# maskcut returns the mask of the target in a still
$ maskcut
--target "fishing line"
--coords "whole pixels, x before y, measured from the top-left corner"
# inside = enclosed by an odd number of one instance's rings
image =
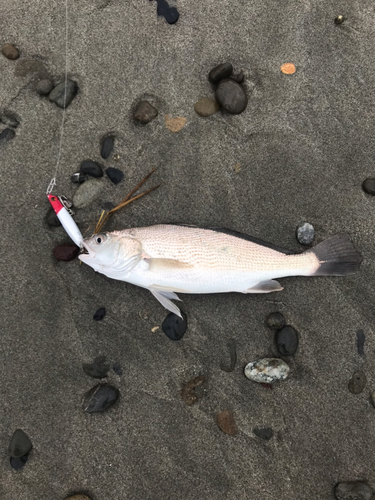
[[[66,108],[67,83],[68,65],[68,0],[65,0],[65,67],[64,92],[63,109],[63,113],[60,131],[60,139],[59,144],[57,161],[53,177],[50,182],[47,188],[46,195],[50,194],[56,184],[56,179],[60,163],[61,154],[64,132],[64,128]]]

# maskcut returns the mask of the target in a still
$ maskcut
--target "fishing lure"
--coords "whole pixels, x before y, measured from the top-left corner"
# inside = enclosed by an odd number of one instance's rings
[[[66,205],[64,197],[55,196],[51,194],[47,194],[48,199],[54,211],[66,232],[76,245],[81,247],[82,245],[83,238],[82,234],[74,220]]]

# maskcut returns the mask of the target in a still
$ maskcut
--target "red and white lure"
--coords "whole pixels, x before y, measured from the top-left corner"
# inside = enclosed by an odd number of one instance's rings
[[[51,194],[47,194],[48,199],[54,211],[65,230],[69,236],[77,246],[82,246],[83,237],[81,232],[74,220],[72,216],[69,212],[64,203],[64,198],[56,196]]]

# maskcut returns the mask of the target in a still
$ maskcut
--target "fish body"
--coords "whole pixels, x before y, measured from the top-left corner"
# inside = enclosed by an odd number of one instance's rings
[[[78,257],[95,270],[111,278],[128,282],[148,289],[169,310],[179,315],[180,311],[171,299],[179,300],[175,292],[199,294],[232,292],[249,293],[266,293],[283,290],[281,286],[275,279],[290,276],[335,275],[347,275],[357,270],[362,259],[346,235],[337,235],[300,254],[294,254],[246,235],[222,229],[206,229],[184,225],[157,225],[149,227],[134,228],[108,233],[100,233],[83,241],[84,252]]]

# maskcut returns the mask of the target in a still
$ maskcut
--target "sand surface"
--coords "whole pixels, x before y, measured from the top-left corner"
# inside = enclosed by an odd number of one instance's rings
[[[118,203],[154,166],[158,168],[146,187],[164,182],[161,188],[117,214],[106,228],[117,229],[171,222],[228,227],[300,252],[294,229],[302,220],[314,224],[317,242],[339,232],[347,232],[364,257],[360,273],[346,278],[290,278],[281,280],[284,291],[268,295],[239,295],[181,296],[189,328],[181,342],[171,342],[159,328],[166,313],[148,291],[101,276],[78,262],[57,262],[51,253],[55,245],[70,241],[62,228],[50,229],[43,220],[49,205],[44,193],[56,167],[63,110],[34,92],[35,75],[24,61],[39,60],[37,76],[44,70],[57,82],[63,79],[65,64],[65,2],[12,0],[0,4],[1,44],[14,43],[22,55],[16,62],[0,57],[0,112],[11,111],[20,121],[14,140],[0,146],[1,169],[0,202],[1,211],[0,458],[0,499],[5,500],[57,500],[83,490],[95,500],[331,500],[336,482],[365,478],[374,488],[375,410],[369,401],[369,391],[375,389],[374,199],[362,192],[363,179],[374,176],[375,136],[375,66],[374,5],[370,0],[334,3],[284,0],[176,1],[181,18],[173,27],[156,15],[156,3],[145,0],[68,0],[68,76],[78,83],[79,93],[67,109],[56,193],[72,197],[77,187],[69,179],[85,158],[124,170],[124,180],[115,187],[107,178],[100,199],[89,208],[77,211],[76,220],[83,233],[97,219],[104,202]],[[260,357],[277,355],[272,332],[264,323],[268,313],[279,310],[300,334],[300,349],[290,362],[291,377],[270,390],[244,378],[244,364]],[[245,73],[249,99],[246,111],[237,116],[219,113],[203,119],[194,112],[194,104],[200,97],[213,97],[214,91],[206,78],[212,67],[227,60]],[[108,380],[122,392],[118,404],[103,414],[86,415],[81,406],[82,395],[97,383],[83,372],[82,366],[100,354],[123,367],[122,377],[111,371]],[[35,447],[22,473],[10,468],[7,448],[15,428],[23,428]],[[191,408],[180,399],[181,384],[200,374],[207,377],[202,398]],[[135,104],[144,97],[158,109],[159,117],[144,127],[131,120]],[[226,436],[215,423],[216,412],[233,409],[238,428],[237,436]],[[100,160],[99,140],[110,131],[116,135],[115,153],[120,159]],[[359,396],[348,392],[348,380],[357,368],[365,371],[368,385]],[[232,374],[220,370],[220,361],[230,362],[225,342],[232,337],[237,343],[238,362]],[[186,125],[176,134],[165,126],[165,115],[186,118]],[[267,442],[253,435],[254,427],[272,427],[275,436]],[[356,332],[361,328],[366,336],[364,357],[357,354]],[[282,75],[280,65],[290,62],[296,65],[295,75]],[[96,323],[91,317],[100,306],[108,310],[104,320]],[[342,26],[333,23],[339,13],[348,18]]]

